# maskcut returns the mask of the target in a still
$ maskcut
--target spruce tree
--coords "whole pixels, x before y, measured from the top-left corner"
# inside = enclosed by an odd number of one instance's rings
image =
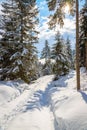
[[[66,44],[66,53],[68,60],[70,70],[72,67],[73,69],[73,61],[72,54],[71,43],[69,37],[67,37]]]
[[[58,32],[55,37],[55,39],[56,43],[54,44],[53,45],[51,55],[52,58],[56,60],[55,61],[53,68],[53,72],[58,76],[63,75],[68,73],[69,69],[68,64],[68,60],[66,55],[64,51],[64,41],[59,32]]]
[[[32,0],[26,0],[25,2],[24,0],[22,4],[20,0],[19,4],[20,14],[23,14],[21,15],[20,15],[21,21],[20,25],[22,25],[23,26],[20,31],[21,33],[21,41],[19,42],[22,42],[24,47],[22,48],[26,48],[24,49],[28,51],[27,52],[24,56],[25,57],[21,59],[23,59],[23,63],[25,67],[21,69],[25,69],[28,79],[32,80],[34,79],[33,77],[37,76],[36,69],[37,56],[36,55],[37,51],[35,45],[34,47],[35,43],[39,42],[38,41],[37,33],[38,35],[38,33],[35,28],[36,28],[36,26],[38,23],[38,17],[37,19],[38,10],[36,6],[36,2],[35,0],[31,1]],[[25,60],[27,64],[26,66],[25,64]]]
[[[15,1],[13,0],[8,1],[8,0],[5,3],[4,1],[2,5],[3,9],[3,13],[1,21],[1,29],[3,29],[3,33],[2,31],[1,34],[2,37],[0,41],[1,49],[0,47],[1,58],[1,62],[0,62],[2,67],[2,71],[1,78],[3,80],[9,78],[10,76],[12,80],[13,77],[11,73],[12,71],[12,66],[14,66],[13,62],[10,59],[13,54],[14,54],[15,50],[15,48],[18,42],[17,41],[18,34],[16,30],[17,28],[17,20],[15,16],[15,12],[19,10],[18,9]]]
[[[47,40],[45,40],[45,46],[42,51],[41,54],[41,58],[45,58],[45,60],[51,59],[50,58],[50,48],[49,44]]]
[[[27,82],[29,82],[32,80],[36,73],[35,71],[36,59],[36,48],[34,45],[38,40],[37,36],[38,32],[36,30],[36,24],[38,24],[38,20],[37,17],[38,11],[36,5],[36,1],[34,0],[33,1],[29,0],[24,1],[22,0],[9,0],[11,1],[7,1],[2,4],[3,8],[3,13],[4,13],[2,21],[3,25],[2,27],[4,31],[2,35],[2,38],[0,42],[1,48],[0,52],[2,53],[1,58],[2,73],[1,78],[2,80],[7,79],[15,79],[19,78]]]
[[[47,75],[52,73],[52,68],[50,56],[51,56],[51,52],[49,44],[47,40],[45,40],[45,45],[41,53],[41,57],[42,59],[45,58],[45,63],[42,68],[43,74],[43,75]]]

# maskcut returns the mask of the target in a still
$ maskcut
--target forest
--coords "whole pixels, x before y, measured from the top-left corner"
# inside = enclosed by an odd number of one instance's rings
[[[2,12],[3,12],[0,19],[0,29],[1,29],[0,33],[1,37],[0,42],[0,79],[3,80],[9,80],[20,79],[28,83],[36,79],[42,75],[56,74],[56,78],[55,79],[60,76],[63,75],[67,74],[72,69],[77,69],[75,68],[84,66],[87,70],[87,23],[87,9],[86,4],[84,5],[80,11],[79,18],[79,39],[77,44],[77,49],[72,50],[71,46],[71,42],[68,36],[66,39],[68,40],[65,40],[58,30],[54,38],[55,39],[52,47],[50,47],[49,42],[46,38],[45,40],[44,47],[41,53],[41,59],[45,58],[45,62],[44,65],[40,65],[37,48],[36,48],[35,44],[39,44],[38,41],[39,40],[38,36],[39,32],[36,27],[38,26],[39,22],[38,14],[39,12],[38,8],[36,5],[36,1],[34,0],[24,0],[26,1],[18,0],[9,0],[11,1],[6,1],[2,2],[2,8],[3,6]],[[50,0],[52,1],[47,1],[48,7],[50,11],[51,11],[55,10],[53,15],[50,15],[48,24],[50,29],[54,28],[58,24],[63,27],[64,22],[63,21],[65,14],[63,7],[68,3],[70,7],[69,14],[74,16],[75,14],[75,0],[67,1],[62,1],[57,3],[57,1],[55,0]],[[51,63],[52,59],[53,60],[55,61]],[[79,64],[78,66],[76,65]]]
[[[87,130],[87,0],[25,0],[0,0],[0,130]],[[66,20],[67,27],[65,31],[65,34],[59,30],[64,29],[65,21]],[[74,33],[69,32],[70,27]],[[68,23],[67,18],[72,18]],[[41,35],[45,36],[41,39],[39,38]],[[71,35],[67,35],[67,29],[70,34]],[[75,23],[73,27],[71,23]],[[53,36],[53,40],[52,41],[51,36]],[[42,26],[45,22],[44,27]],[[36,46],[39,45],[39,48]]]

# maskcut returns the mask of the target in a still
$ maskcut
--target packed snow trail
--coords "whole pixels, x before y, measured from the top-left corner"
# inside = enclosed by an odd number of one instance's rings
[[[49,109],[45,107],[41,109],[42,110],[35,109],[31,111],[26,111],[28,112],[21,113],[18,115],[16,117],[13,121],[10,122],[8,127],[10,127],[6,130],[47,130],[45,129],[50,130],[54,130],[53,120],[51,119],[54,117],[51,117],[51,113]],[[11,126],[10,124],[11,122]]]
[[[39,79],[33,84],[29,85],[29,88],[26,90],[19,96],[13,100],[4,104],[1,106],[0,107],[0,130],[26,130],[42,130],[46,129],[50,130],[54,130],[53,117],[51,110],[50,112],[49,101],[47,100],[49,96],[48,95],[48,90],[45,89],[48,88],[49,84],[52,80],[53,76],[52,75],[49,79],[49,76],[45,76],[45,77]]]

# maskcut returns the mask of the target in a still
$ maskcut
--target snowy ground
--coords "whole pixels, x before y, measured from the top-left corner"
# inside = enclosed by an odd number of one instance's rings
[[[77,92],[76,89],[76,80],[75,73],[73,70],[69,75],[62,77],[57,81],[52,81],[52,80],[54,76],[53,75],[49,76],[46,76],[42,77],[34,82],[33,84],[29,85],[26,84],[22,82],[10,82],[12,81],[6,82],[1,82],[0,85],[0,130],[87,130],[87,74],[82,71],[81,74],[81,91]]]

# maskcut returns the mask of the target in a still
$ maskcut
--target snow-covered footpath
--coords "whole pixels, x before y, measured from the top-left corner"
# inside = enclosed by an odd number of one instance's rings
[[[87,75],[83,70],[81,73],[81,91],[77,92],[76,87],[76,80],[75,73],[73,70],[69,75],[62,77],[58,80],[56,81],[52,81],[54,77],[53,75],[41,77],[33,83],[29,85],[26,84],[22,82],[11,82],[13,81],[5,82],[0,82],[0,130],[87,130]]]

